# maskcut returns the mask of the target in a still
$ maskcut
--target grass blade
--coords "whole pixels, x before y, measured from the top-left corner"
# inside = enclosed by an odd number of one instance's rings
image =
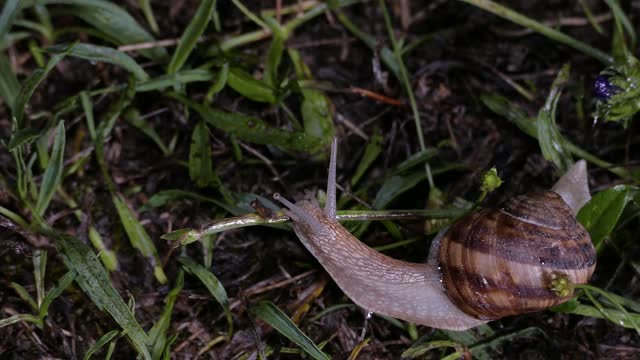
[[[207,106],[199,104],[181,96],[176,94],[169,95],[198,112],[208,124],[225,132],[236,135],[239,138],[251,142],[261,144],[267,144],[294,151],[313,152],[320,149],[319,139],[302,132],[291,132],[272,127],[262,120],[257,118],[235,113],[229,113],[211,108]]]
[[[256,79],[245,71],[239,68],[230,68],[227,81],[228,85],[237,92],[247,98],[259,102],[264,102],[272,104],[276,102],[276,97],[274,93],[274,89],[265,82]]]
[[[0,52],[0,96],[5,102],[13,112],[15,108],[14,105],[15,98],[20,89],[20,85],[14,73],[10,63],[6,56]]]
[[[228,326],[228,331],[227,338],[231,337],[233,330],[233,321],[228,302],[228,297],[226,291],[221,283],[214,274],[204,267],[187,257],[180,257],[179,260],[187,271],[199,278],[211,294],[222,307],[226,315]]]
[[[313,358],[317,360],[327,360],[330,358],[321,351],[317,345],[292,322],[279,308],[269,301],[263,301],[252,309],[256,316],[266,322],[283,335],[292,341]]]
[[[45,68],[34,70],[30,76],[24,81],[14,101],[14,110],[13,114],[16,119],[18,129],[22,128],[22,123],[25,107],[37,87],[48,74],[68,53],[72,49],[74,45],[70,45],[67,49],[60,53],[53,56],[48,62]]]
[[[57,4],[74,5],[65,10],[80,18],[106,34],[111,38],[116,39],[119,45],[126,44],[131,44],[155,41],[155,38],[139,25],[129,13],[117,5],[111,2],[102,0],[40,0],[40,4]],[[143,49],[139,51],[144,56],[157,62],[162,63],[167,57],[167,51],[163,48],[158,47],[150,49]]]
[[[326,145],[330,143],[335,135],[335,131],[331,104],[329,100],[323,92],[319,90],[302,86],[301,91],[303,98],[301,108],[304,130],[308,135],[318,138],[322,145]],[[298,52],[293,49],[289,49],[289,55],[294,65],[297,78],[302,81],[314,80],[310,70],[302,60]]]
[[[113,340],[121,332],[118,330],[112,330],[101,337],[86,351],[83,357],[83,360],[87,360],[91,358],[95,352],[99,351],[102,347]]]
[[[182,35],[176,49],[168,66],[167,72],[171,74],[180,70],[191,53],[194,49],[198,40],[206,28],[208,23],[211,18],[216,5],[216,0],[203,0],[196,11],[193,18]]]
[[[8,0],[4,2],[4,4],[0,18],[0,43],[1,43],[10,29],[16,16],[19,12],[21,8],[20,5],[20,0]]]
[[[45,296],[40,307],[38,315],[40,319],[44,319],[48,314],[48,310],[51,303],[76,279],[77,274],[74,270],[70,270],[58,280],[58,284],[51,289],[49,291]]]
[[[171,320],[171,316],[176,300],[184,285],[184,272],[180,271],[176,280],[174,287],[165,298],[165,305],[161,316],[149,332],[149,337],[151,341],[151,351],[153,359],[160,359],[161,356],[167,344],[167,340],[166,333],[169,327]]]
[[[68,55],[92,61],[98,61],[113,64],[121,67],[134,74],[137,80],[144,81],[149,79],[148,75],[136,61],[125,53],[109,47],[83,43],[77,43],[71,50]],[[67,45],[55,45],[47,48],[45,50],[55,53],[63,52]]]
[[[154,270],[154,275],[161,284],[168,282],[166,276],[161,266],[161,261],[158,255],[156,247],[148,234],[133,212],[129,208],[119,194],[113,194],[112,199],[122,224],[129,240],[133,247],[139,250],[141,254],[151,260]]]
[[[573,163],[564,140],[557,127],[555,117],[557,105],[564,84],[568,81],[569,75],[569,65],[565,64],[558,74],[551,87],[549,94],[545,103],[538,115],[537,122],[537,136],[542,153],[545,159],[550,160],[554,163],[561,173],[565,173]]]
[[[46,210],[56,190],[62,179],[62,175],[64,166],[65,130],[64,123],[62,120],[58,125],[49,162],[43,176],[42,184],[39,190],[35,209],[40,216],[42,216]]]
[[[366,147],[365,151],[355,172],[351,180],[351,185],[355,186],[361,178],[371,165],[382,152],[382,145],[381,145],[383,138],[377,131],[371,138]]]
[[[95,255],[88,246],[72,236],[51,231],[45,231],[55,238],[56,245],[62,254],[66,266],[77,273],[76,281],[83,290],[100,310],[107,311],[125,332],[140,355],[145,359],[151,359],[148,346],[150,340],[112,284],[106,272]]]
[[[153,12],[150,2],[150,0],[139,0],[138,2],[145,17],[149,25],[154,33],[156,34],[159,32],[159,28],[154,15]]]
[[[1,319],[0,320],[0,328],[11,325],[17,323],[21,321],[26,321],[37,325],[41,322],[39,320],[36,316],[29,314],[17,314],[7,318]]]
[[[212,166],[212,153],[207,126],[206,126],[204,121],[199,121],[193,131],[190,149],[189,164],[189,173],[191,180],[195,182],[198,187],[205,187],[214,183],[214,178]]]
[[[35,311],[38,309],[38,305],[34,299],[23,286],[17,283],[11,281],[10,286],[18,295],[19,297],[29,304],[31,308]]]

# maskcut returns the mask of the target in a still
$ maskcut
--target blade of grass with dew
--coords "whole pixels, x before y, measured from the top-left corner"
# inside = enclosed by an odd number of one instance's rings
[[[85,43],[77,43],[68,53],[68,55],[92,61],[96,61],[113,64],[121,67],[135,75],[136,79],[140,81],[144,81],[149,79],[149,75],[144,70],[136,61],[125,53],[111,47],[101,46]],[[47,47],[45,50],[54,53],[59,53],[66,49],[66,45],[62,44]]]
[[[203,188],[214,183],[212,163],[212,151],[209,139],[209,132],[204,120],[200,120],[194,128],[191,141],[189,157],[189,173],[191,180],[195,182],[198,187]]]
[[[228,331],[227,338],[230,339],[233,332],[233,320],[229,305],[227,293],[224,287],[214,274],[204,267],[187,257],[181,257],[178,259],[188,273],[195,275],[205,286],[211,294],[222,307],[227,319]]]
[[[99,351],[105,345],[113,340],[119,335],[120,331],[118,330],[113,330],[108,332],[99,338],[93,345],[88,348],[83,357],[83,360],[88,360],[92,358],[93,354]]]
[[[152,262],[155,278],[162,284],[166,283],[167,279],[161,265],[162,263],[155,246],[149,235],[137,218],[133,211],[127,205],[121,195],[117,194],[112,194],[112,200],[116,208],[118,215],[130,242],[133,247],[139,250],[142,255]]]
[[[204,69],[191,69],[189,70],[184,70],[171,74],[167,74],[152,78],[148,81],[142,82],[136,84],[136,92],[161,91],[169,87],[177,85],[182,85],[193,82],[208,82],[213,80],[216,75],[214,72]]]
[[[151,352],[153,359],[160,359],[163,352],[167,345],[167,340],[166,333],[170,325],[172,312],[178,295],[179,295],[182,290],[184,283],[184,273],[181,269],[179,272],[174,286],[165,298],[165,305],[161,316],[148,333],[151,343]]]
[[[89,247],[75,237],[45,229],[45,234],[53,238],[63,257],[64,262],[68,269],[77,272],[76,282],[98,308],[109,313],[125,332],[140,355],[146,360],[151,359],[148,347],[150,342],[148,337],[112,284],[106,272],[96,256]]]
[[[302,94],[303,100],[301,106],[301,111],[305,133],[318,139],[321,147],[330,144],[335,135],[335,131],[330,101],[322,91],[315,89],[301,86],[300,90]],[[297,51],[293,49],[289,49],[289,55],[294,65],[295,72],[299,82],[314,80],[310,70],[304,62]]]
[[[169,74],[174,73],[180,70],[189,56],[194,50],[198,40],[205,30],[211,18],[216,5],[216,0],[202,0],[199,5],[192,19],[180,38],[178,45],[175,50],[168,66],[167,71]]]
[[[72,44],[64,51],[51,57],[45,68],[34,70],[31,74],[22,84],[20,90],[14,100],[14,110],[13,114],[16,120],[18,129],[22,129],[22,123],[25,107],[38,86],[55,66],[72,50],[74,44]]]
[[[102,0],[38,0],[38,4],[50,4],[71,5],[73,6],[64,8],[64,11],[80,18],[106,34],[110,37],[118,41],[118,45],[142,43],[147,42],[153,42],[157,40],[137,23],[133,17],[125,10],[119,6],[111,2]],[[159,47],[149,49],[143,49],[137,50],[144,56],[159,63],[163,63],[167,57],[166,49]]]
[[[159,31],[159,28],[153,12],[153,10],[150,3],[150,0],[139,0],[138,3],[146,19],[149,26],[156,35]]]
[[[266,144],[279,147],[293,151],[314,152],[320,150],[319,140],[303,132],[291,132],[272,127],[262,120],[257,118],[235,113],[230,113],[214,109],[204,105],[199,104],[191,100],[174,93],[170,93],[169,96],[190,107],[200,114],[208,124],[230,134],[234,134],[240,139],[250,142],[260,144]]]
[[[381,134],[376,131],[369,141],[366,146],[365,151],[354,174],[351,179],[351,185],[355,186],[371,165],[377,158],[381,154],[382,150],[382,145],[381,145],[383,138]]]
[[[276,98],[274,89],[265,82],[255,79],[252,75],[241,69],[236,67],[230,67],[227,82],[230,87],[241,95],[251,100],[258,102],[264,102],[272,104],[276,103]]]
[[[537,136],[542,153],[545,159],[553,162],[562,175],[572,166],[572,160],[564,140],[557,127],[555,116],[558,101],[560,97],[562,89],[568,80],[570,71],[569,64],[565,64],[561,69],[552,84],[547,98],[544,105],[538,113],[537,122]]]
[[[586,54],[607,65],[613,65],[613,58],[609,55],[585,43],[579,41],[559,31],[553,29],[541,23],[490,0],[459,0],[482,9],[507,20],[537,32],[550,39],[573,48]]]
[[[20,89],[20,85],[8,59],[3,53],[0,53],[0,96],[8,106],[13,113],[15,110],[14,104],[16,95]]]
[[[268,301],[263,301],[250,310],[259,318],[266,322],[283,335],[292,341],[313,358],[317,360],[328,360],[329,358],[326,354],[322,352],[318,346],[305,334],[275,305]]]
[[[633,198],[634,194],[638,192],[638,188],[624,185],[617,185],[612,188],[602,191],[595,195],[585,206],[581,208],[577,215],[578,221],[583,224],[590,234],[593,244],[598,252],[604,244],[603,240],[612,233],[626,206]]]
[[[39,189],[35,209],[40,216],[42,216],[46,210],[57,188],[61,182],[64,168],[65,129],[63,120],[57,125],[57,128],[52,151],[49,162],[43,176],[41,185]]]

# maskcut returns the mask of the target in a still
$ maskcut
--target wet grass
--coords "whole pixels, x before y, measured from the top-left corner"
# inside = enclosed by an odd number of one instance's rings
[[[638,140],[633,119],[638,109],[640,66],[633,55],[637,47],[631,7],[612,0],[590,6],[585,2],[527,8],[525,1],[510,8],[488,1],[422,3],[347,0],[261,3],[240,1],[114,2],[99,0],[4,1],[0,17],[0,275],[0,357],[5,358],[270,358],[473,358],[552,357],[561,352],[570,357],[630,358],[640,353],[640,314],[636,233],[638,226]],[[360,240],[392,256],[424,263],[433,234],[475,206],[491,206],[519,192],[546,188],[578,158],[588,160],[594,197],[577,215],[591,235],[598,254],[598,267],[590,285],[576,287],[573,300],[546,311],[499,320],[465,332],[443,331],[379,316],[368,317],[343,294],[295,237],[286,216],[270,198],[274,192],[286,193],[289,199],[310,189],[323,203],[329,143],[337,136],[340,144],[339,184],[346,189],[339,198],[338,217]],[[592,93],[594,80],[603,86]]]

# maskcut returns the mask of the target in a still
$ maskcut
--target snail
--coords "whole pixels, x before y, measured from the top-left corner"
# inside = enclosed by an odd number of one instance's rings
[[[277,193],[272,196],[288,208],[283,211],[292,219],[294,231],[304,245],[326,270],[341,289],[354,303],[371,312],[441,329],[465,330],[504,316],[537,311],[567,301],[572,295],[560,296],[550,289],[550,281],[561,276],[575,284],[586,283],[595,269],[595,251],[586,229],[574,219],[577,212],[590,198],[585,161],[579,161],[548,191],[517,196],[496,209],[485,209],[467,215],[439,233],[433,241],[427,263],[414,263],[398,260],[377,252],[361,242],[336,221],[336,174],[337,140],[333,140],[331,151],[326,202],[324,211],[313,198],[292,203]]]

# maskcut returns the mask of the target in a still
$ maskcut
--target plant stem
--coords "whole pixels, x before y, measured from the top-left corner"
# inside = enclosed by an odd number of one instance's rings
[[[563,33],[510,9],[494,2],[490,0],[459,0],[487,11],[493,14],[530,29],[558,42],[571,47],[593,57],[606,65],[613,65],[614,61],[613,57],[587,44],[577,40]]]

